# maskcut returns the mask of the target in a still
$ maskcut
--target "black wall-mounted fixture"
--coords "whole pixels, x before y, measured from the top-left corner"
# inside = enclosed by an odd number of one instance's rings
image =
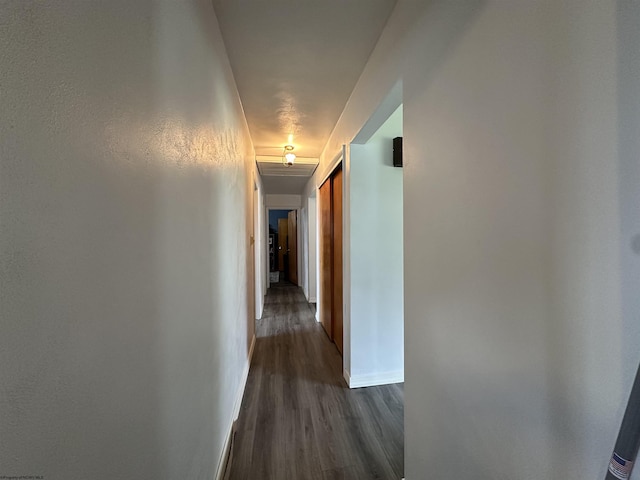
[[[393,167],[403,167],[403,137],[397,137],[393,139]]]
[[[640,368],[639,366],[624,415],[620,429],[609,465],[605,480],[624,480],[629,478],[640,446]]]

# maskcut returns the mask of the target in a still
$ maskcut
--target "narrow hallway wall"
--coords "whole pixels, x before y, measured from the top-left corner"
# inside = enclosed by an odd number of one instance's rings
[[[317,240],[318,232],[317,226],[318,222],[317,213],[317,203],[315,193],[314,196],[308,199],[308,252],[309,250],[308,262],[305,266],[307,271],[309,290],[307,297],[308,301],[315,304],[317,302],[318,280],[318,270],[317,266],[318,260],[318,244]]]
[[[603,478],[640,356],[637,295],[640,271],[637,259],[637,158],[638,93],[637,2],[625,0],[501,2],[496,0],[415,2],[400,0],[321,157],[318,177],[328,170],[343,144],[350,143],[390,90],[401,80],[404,100],[405,375],[406,479],[581,479]],[[638,468],[631,478],[640,479]]]
[[[0,4],[0,272],[0,475],[41,475],[48,480],[187,479],[214,478],[248,365],[248,352],[253,336],[254,301],[250,244],[253,173],[253,149],[211,2],[159,0],[38,2],[9,0]]]

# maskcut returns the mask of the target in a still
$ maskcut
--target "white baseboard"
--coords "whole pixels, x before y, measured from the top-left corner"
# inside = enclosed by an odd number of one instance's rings
[[[343,375],[348,384],[349,388],[358,388],[383,385],[399,383],[404,382],[404,371],[386,372],[376,373],[372,374],[358,375],[351,376],[345,369]]]
[[[256,340],[256,337],[254,333],[249,349],[247,362],[241,378],[240,386],[237,393],[233,411],[233,421],[237,420],[239,415],[244,392],[245,390],[253,354]]]
[[[241,378],[241,381],[236,396],[233,409],[231,422],[227,430],[227,434],[221,455],[219,460],[215,478],[217,480],[223,480],[227,463],[229,457],[234,424],[238,418],[247,381],[256,339],[255,335],[254,335],[249,349],[247,362]]]
[[[317,303],[317,301],[316,297],[311,296],[310,298],[309,296],[308,302],[311,303]]]
[[[349,372],[345,369],[343,371],[343,377],[345,380],[348,386],[351,388],[351,380]]]

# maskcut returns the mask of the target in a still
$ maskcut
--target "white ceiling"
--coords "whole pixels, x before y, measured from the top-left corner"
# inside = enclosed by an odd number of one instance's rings
[[[397,0],[213,0],[214,5],[250,130],[257,155],[281,157],[284,144],[293,143],[297,156],[318,158],[348,99],[378,39]],[[304,184],[298,177],[276,180],[263,177],[266,193],[285,193],[274,188],[292,188],[293,183],[301,187],[294,193],[300,193]]]
[[[259,171],[262,178],[264,188],[266,193],[291,194],[300,194],[308,180],[315,170],[318,162],[316,158],[304,158],[298,157],[294,165],[290,166],[284,165],[279,157],[263,156],[257,156],[256,159]]]

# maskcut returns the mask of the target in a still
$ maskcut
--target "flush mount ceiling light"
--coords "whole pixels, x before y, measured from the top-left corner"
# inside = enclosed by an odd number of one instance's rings
[[[294,145],[285,145],[284,148],[282,158],[282,163],[286,166],[288,167],[294,165],[295,160],[296,156],[293,152],[294,147],[292,146]]]

